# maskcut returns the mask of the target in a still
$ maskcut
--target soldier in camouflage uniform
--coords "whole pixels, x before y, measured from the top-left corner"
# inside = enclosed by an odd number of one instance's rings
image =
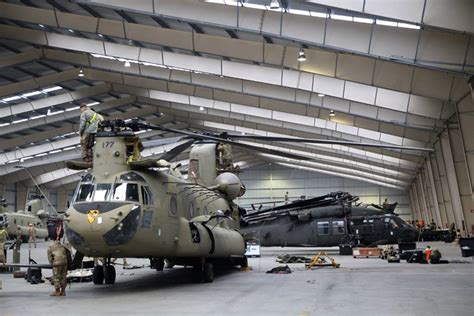
[[[5,243],[7,240],[9,236],[6,230],[1,226],[0,227],[0,263],[6,263],[6,251],[4,248]]]
[[[84,103],[80,105],[81,114],[80,119],[79,133],[81,138],[80,145],[81,143],[81,157],[85,162],[92,163],[93,155],[93,148],[96,134],[99,122],[103,121],[104,118],[99,114],[95,112],[91,109],[87,107],[88,106]]]
[[[53,274],[53,283],[56,290],[49,295],[51,296],[65,296],[65,290],[67,282],[66,275],[67,277],[68,264],[67,255],[67,251],[64,245],[62,245],[60,241],[56,240],[49,246],[48,251],[48,259],[53,268],[52,270]]]

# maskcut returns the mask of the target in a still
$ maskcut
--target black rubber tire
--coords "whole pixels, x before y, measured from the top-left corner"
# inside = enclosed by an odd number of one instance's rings
[[[247,268],[248,266],[248,260],[246,256],[243,256],[240,263],[241,268]]]
[[[212,264],[210,263],[205,263],[202,272],[202,280],[206,283],[212,283],[214,278],[214,268]]]
[[[116,279],[116,272],[114,266],[110,265],[106,265],[104,271],[104,276],[105,284],[114,284]]]
[[[93,283],[97,285],[102,284],[103,284],[104,280],[104,271],[103,266],[99,265],[96,265],[93,270]]]
[[[156,271],[163,271],[165,264],[164,259],[155,259],[157,260],[156,265]]]
[[[202,270],[200,265],[196,266],[195,265],[192,269],[192,279],[193,283],[201,283],[202,281]]]

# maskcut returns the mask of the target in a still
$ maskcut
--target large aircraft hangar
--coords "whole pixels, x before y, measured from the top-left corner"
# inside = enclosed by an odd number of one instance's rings
[[[474,272],[472,259],[474,226],[474,2],[470,0],[5,0],[0,2],[0,241],[6,255],[0,262],[0,314],[100,314],[104,313],[186,315],[316,315],[326,311],[338,315],[376,313],[400,315],[448,314],[471,315],[473,308]],[[83,282],[69,275],[67,297],[49,297],[56,271],[44,239],[59,239],[70,251],[96,259]],[[385,251],[393,244],[398,262],[365,256],[365,251]],[[313,260],[288,264],[291,275],[279,259],[302,256]],[[441,265],[431,265],[432,249],[442,253]],[[238,267],[221,270],[220,254]],[[32,283],[30,269],[42,271]],[[312,256],[330,254],[326,262]],[[28,280],[13,277],[23,271]],[[410,241],[402,230],[413,232]],[[342,255],[347,246],[353,255]],[[134,213],[137,220],[125,221]],[[407,240],[414,246],[403,249]]]

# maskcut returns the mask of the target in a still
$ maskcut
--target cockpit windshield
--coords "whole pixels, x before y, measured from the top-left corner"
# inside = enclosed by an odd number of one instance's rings
[[[114,184],[114,188],[112,198],[112,200],[130,201],[134,201],[139,202],[138,184],[134,183],[128,183],[122,182],[124,183],[118,183]]]
[[[148,204],[152,204],[152,199],[151,194],[143,194],[144,190],[149,190],[143,177],[133,172],[124,174],[117,178],[115,183],[96,183],[96,179],[92,176],[90,174],[83,177],[78,187],[74,200],[76,202],[107,201],[125,201],[140,202],[140,185],[142,188],[142,195],[143,203]]]

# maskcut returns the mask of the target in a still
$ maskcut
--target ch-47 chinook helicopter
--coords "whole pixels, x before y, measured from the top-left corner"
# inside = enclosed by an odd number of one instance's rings
[[[399,244],[400,249],[414,248],[419,234],[417,230],[402,219],[394,212],[397,203],[380,206],[372,204],[363,206],[355,205],[359,198],[346,192],[334,192],[326,195],[305,200],[299,200],[292,203],[251,212],[243,216],[243,224],[241,230],[247,238],[256,240],[263,246],[315,246],[322,247],[346,245],[350,246],[361,245],[367,246],[377,244]]]
[[[228,263],[245,267],[247,263],[244,237],[238,232],[242,210],[232,201],[246,191],[234,172],[232,164],[223,164],[216,157],[219,144],[228,144],[252,150],[256,152],[284,156],[292,159],[307,160],[311,158],[237,142],[233,139],[249,139],[279,141],[294,141],[314,143],[331,143],[349,145],[375,147],[379,145],[326,140],[252,136],[253,135],[201,134],[151,125],[135,119],[126,122],[119,120],[102,122],[96,135],[93,164],[70,161],[68,167],[74,169],[90,169],[79,183],[70,208],[65,212],[66,234],[69,241],[81,255],[103,258],[104,266],[97,265],[94,269],[93,280],[96,284],[115,282],[115,271],[110,258],[128,257],[149,258],[151,267],[162,271],[165,260],[174,265],[193,266],[195,279],[212,283],[214,265]],[[135,134],[139,129],[151,129],[171,132],[184,135],[185,142],[159,157],[154,159],[140,159],[141,142]],[[195,142],[199,142],[190,150],[190,160],[187,180],[182,176],[176,164],[168,162]],[[407,147],[383,146],[398,149]]]
[[[37,239],[43,238],[47,240],[48,236],[46,221],[48,214],[43,208],[42,202],[40,196],[33,196],[30,201],[27,202],[25,210],[19,210],[15,212],[8,212],[4,206],[0,204],[0,227],[3,226],[11,238],[20,234],[20,237],[23,242],[28,242],[29,236],[29,227],[30,223],[35,229]]]

